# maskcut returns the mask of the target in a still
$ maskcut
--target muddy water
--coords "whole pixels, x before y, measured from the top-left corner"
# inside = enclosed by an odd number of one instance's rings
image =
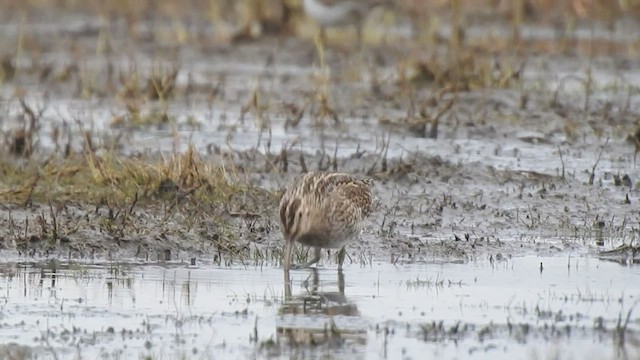
[[[36,359],[109,359],[149,357],[154,359],[267,358],[402,358],[419,359],[427,354],[446,358],[527,359],[541,358],[580,359],[634,358],[639,355],[639,326],[634,307],[640,295],[640,268],[591,258],[547,257],[521,257],[490,262],[407,264],[374,263],[366,266],[349,266],[340,274],[332,267],[291,271],[291,288],[285,287],[282,268],[273,267],[242,267],[218,268],[210,265],[70,264],[13,263],[2,265],[0,286],[2,315],[0,323],[0,353],[4,356],[22,351]],[[616,328],[619,316],[624,320],[629,310],[634,310],[625,332],[625,346],[616,346]]]

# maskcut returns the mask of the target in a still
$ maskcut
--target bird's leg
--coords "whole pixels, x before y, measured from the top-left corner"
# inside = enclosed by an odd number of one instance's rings
[[[342,270],[342,268],[346,254],[345,246],[343,246],[339,251],[337,255],[338,257],[338,270]]]
[[[319,286],[319,274],[317,269],[313,268],[312,267],[313,277],[313,292],[314,294],[317,293]]]
[[[284,272],[285,299],[287,300],[291,299],[292,292],[291,289],[291,285],[290,274],[288,269],[287,268]]]
[[[286,239],[286,243],[284,255],[284,266],[285,272],[289,273],[288,272],[291,266],[291,260],[293,245],[293,241],[290,239]]]
[[[314,264],[315,264],[320,260],[321,254],[321,248],[319,247],[314,247],[314,256],[312,259],[305,263],[299,266],[299,267],[303,268],[307,268]]]

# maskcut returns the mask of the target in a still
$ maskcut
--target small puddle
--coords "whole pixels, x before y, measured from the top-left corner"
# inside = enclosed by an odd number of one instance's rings
[[[561,358],[602,359],[619,357],[623,349],[633,358],[639,354],[637,344],[640,321],[634,307],[640,295],[640,267],[623,265],[591,258],[545,257],[531,256],[491,262],[408,264],[375,263],[369,266],[348,266],[341,274],[333,267],[291,271],[291,288],[285,287],[282,268],[273,267],[216,268],[211,266],[112,264],[59,264],[55,270],[45,264],[27,263],[5,263],[0,268],[0,343],[0,356],[23,349],[31,359],[115,359],[148,357],[152,359],[273,358],[426,358],[458,358],[517,359],[546,358],[559,353]],[[623,332],[627,346],[618,347],[616,341]],[[621,331],[625,322],[630,309],[631,313],[625,331]]]

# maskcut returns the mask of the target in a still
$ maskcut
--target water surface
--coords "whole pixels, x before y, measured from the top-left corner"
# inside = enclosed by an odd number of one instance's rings
[[[298,270],[290,272],[291,288],[286,288],[282,269],[277,267],[241,267],[221,268],[210,265],[62,264],[55,267],[34,263],[9,263],[2,266],[0,289],[3,293],[0,338],[1,343],[27,346],[34,359],[102,358],[115,359],[150,357],[154,359],[265,358],[338,358],[373,359],[424,358],[425,354],[445,358],[526,359],[553,357],[589,359],[622,358],[625,353],[632,358],[637,354],[637,332],[640,324],[634,308],[625,332],[626,346],[617,347],[615,331],[620,315],[625,319],[640,295],[640,268],[591,258],[545,257],[532,256],[491,262],[408,264],[375,263],[365,266],[348,266],[341,274],[330,265],[314,270]]]

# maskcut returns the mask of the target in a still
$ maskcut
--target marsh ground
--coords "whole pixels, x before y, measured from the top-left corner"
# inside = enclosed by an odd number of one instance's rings
[[[538,13],[525,12],[521,21],[509,11],[471,0],[456,7],[429,1],[408,13],[376,11],[365,25],[365,43],[355,47],[352,29],[332,29],[322,50],[314,40],[314,27],[291,1],[287,17],[268,9],[282,9],[279,1],[264,1],[261,13],[249,1],[225,2],[167,2],[157,7],[144,2],[76,3],[41,1],[18,4],[5,1],[0,36],[0,127],[3,143],[0,164],[0,245],[6,262],[53,260],[54,265],[78,262],[159,263],[222,268],[240,265],[279,268],[283,245],[274,211],[281,191],[295,175],[310,169],[337,170],[374,178],[380,204],[359,241],[348,248],[348,264],[355,267],[411,266],[436,263],[493,264],[497,260],[533,256],[608,258],[630,265],[636,257],[640,220],[636,151],[640,148],[640,62],[638,58],[640,25],[631,6],[618,14],[594,10],[585,15],[576,4],[556,13],[539,4]],[[333,253],[321,265],[331,268]],[[308,256],[303,248],[295,256]]]

